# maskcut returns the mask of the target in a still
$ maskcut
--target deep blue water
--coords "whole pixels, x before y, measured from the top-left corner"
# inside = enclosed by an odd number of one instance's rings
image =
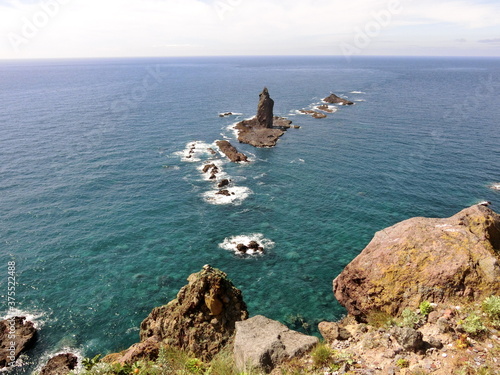
[[[189,275],[208,263],[225,271],[245,296],[251,315],[262,314],[291,325],[301,318],[313,327],[320,321],[337,319],[345,312],[334,299],[331,284],[342,268],[364,248],[376,231],[412,216],[446,217],[482,200],[491,200],[493,209],[500,210],[500,193],[488,187],[500,181],[500,59],[419,58],[359,58],[348,61],[339,57],[235,57],[231,58],[185,58],[0,62],[0,134],[1,284],[2,312],[7,312],[7,261],[17,262],[16,306],[24,313],[35,316],[40,328],[39,342],[18,374],[29,370],[54,353],[67,348],[88,356],[122,350],[138,340],[138,326],[153,308],[172,300]],[[198,162],[187,162],[181,157],[190,143],[211,144],[218,139],[235,139],[230,124],[255,114],[259,93],[265,85],[275,101],[275,114],[287,116],[302,128],[289,130],[273,149],[258,149],[232,142],[253,159],[249,165],[222,164],[223,169],[239,188],[251,191],[246,199],[225,205],[207,202],[203,194],[214,189],[198,170],[210,156],[201,154]],[[219,246],[227,237],[259,234],[275,244],[263,256],[242,258]],[[332,92],[355,101],[355,106],[343,107],[323,120],[295,114],[297,109],[308,108]],[[220,119],[218,112],[233,111],[242,115]]]

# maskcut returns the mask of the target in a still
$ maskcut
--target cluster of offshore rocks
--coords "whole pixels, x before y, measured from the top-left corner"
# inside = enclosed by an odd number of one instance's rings
[[[283,117],[274,116],[274,100],[270,96],[267,88],[264,88],[262,92],[259,96],[259,101],[256,116],[250,119],[242,121],[236,124],[234,128],[238,133],[237,140],[241,143],[249,144],[255,147],[271,147],[275,146],[278,140],[285,132],[288,128],[299,128],[299,126],[292,125],[292,121]]]
[[[412,218],[378,232],[370,243],[341,273],[333,282],[334,295],[350,314],[340,322],[321,322],[318,327],[331,351],[325,358],[330,361],[324,368],[318,368],[308,353],[318,342],[318,338],[290,330],[282,324],[262,316],[250,317],[241,292],[234,286],[225,273],[206,264],[200,272],[189,276],[187,285],[181,289],[174,300],[153,310],[140,326],[140,341],[122,352],[107,355],[102,361],[111,363],[132,364],[139,360],[156,360],[162,346],[174,346],[190,352],[207,362],[223,349],[232,351],[236,365],[242,372],[251,367],[267,373],[280,374],[291,368],[296,372],[317,371],[326,374],[423,374],[446,375],[460,373],[500,374],[500,331],[480,322],[481,335],[476,335],[464,324],[472,319],[488,319],[475,313],[473,308],[486,298],[500,293],[500,216],[486,206],[474,205],[447,219]],[[59,362],[65,372],[53,369],[42,374],[63,374],[75,363],[72,354],[64,354],[48,361],[52,367]],[[34,329],[22,318],[15,318],[17,336],[32,344]],[[1,366],[5,368],[8,339],[5,335],[1,336]],[[408,310],[413,320],[402,325],[389,323],[400,318]],[[418,309],[423,301],[428,304],[426,313]],[[23,342],[16,343],[16,348],[29,349]],[[9,323],[2,321],[5,333]]]
[[[353,105],[353,102],[346,99],[340,97],[332,93],[327,97],[322,100],[325,103],[317,106],[312,110],[308,110],[304,109],[299,110],[299,113],[306,114],[318,119],[324,118],[328,117],[326,113],[335,113],[336,109],[329,106],[328,104],[349,105]]]

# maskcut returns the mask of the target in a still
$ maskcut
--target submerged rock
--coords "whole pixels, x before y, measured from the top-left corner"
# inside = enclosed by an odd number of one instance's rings
[[[452,217],[443,219],[425,218],[412,218],[378,232],[361,254],[352,261],[332,283],[335,296],[351,315],[363,319],[368,312],[377,310],[396,315],[407,307],[413,308],[425,300],[438,303],[452,301],[459,304],[481,299],[491,295],[500,293],[500,216],[487,207],[475,205],[460,212]]]
[[[16,317],[18,316],[0,321],[0,368],[6,367],[11,363],[12,363],[24,352],[32,347],[36,341],[37,332],[33,322],[27,320],[26,317]]]
[[[310,336],[291,330],[283,324],[260,315],[258,315],[247,320],[236,323],[236,333],[234,343],[234,356],[237,368],[241,371],[245,371],[249,368],[256,367],[266,372],[270,372],[274,368],[283,361],[303,354],[309,350],[319,342],[318,338]]]
[[[216,144],[223,153],[228,157],[231,162],[248,162],[248,157],[244,154],[238,151],[231,143],[225,140],[221,140],[223,141],[217,141]]]
[[[52,357],[42,369],[38,375],[65,375],[76,368],[78,363],[78,359],[77,356],[71,353],[64,353]]]
[[[342,98],[332,93],[327,97],[324,99],[322,100],[328,103],[334,104],[349,105],[353,105],[354,103],[345,99]]]
[[[312,110],[303,110],[303,109],[298,112],[301,112],[303,114],[311,115],[314,118],[320,119],[322,118],[326,118],[327,116],[326,114],[322,113]]]

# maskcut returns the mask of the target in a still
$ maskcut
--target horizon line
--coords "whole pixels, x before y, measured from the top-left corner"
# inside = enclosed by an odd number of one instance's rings
[[[116,56],[112,57],[108,56],[78,57],[44,57],[22,58],[0,58],[0,62],[27,61],[33,61],[74,60],[110,60],[115,59],[119,60],[130,59],[158,59],[181,58],[232,58],[245,57],[249,58],[270,57],[310,57],[312,58],[325,57],[352,59],[367,58],[452,58],[487,59],[500,59],[500,56],[482,55],[475,56],[459,55],[357,55],[353,56],[335,55],[312,55],[306,54],[302,55],[298,54],[282,55],[269,55],[265,54],[259,55],[187,55],[165,56]]]

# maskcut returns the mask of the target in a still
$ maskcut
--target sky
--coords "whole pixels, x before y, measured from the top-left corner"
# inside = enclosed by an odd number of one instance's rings
[[[500,0],[225,0],[0,0],[0,59],[67,58],[246,55],[343,55],[347,56],[368,55],[438,56],[500,56]]]

